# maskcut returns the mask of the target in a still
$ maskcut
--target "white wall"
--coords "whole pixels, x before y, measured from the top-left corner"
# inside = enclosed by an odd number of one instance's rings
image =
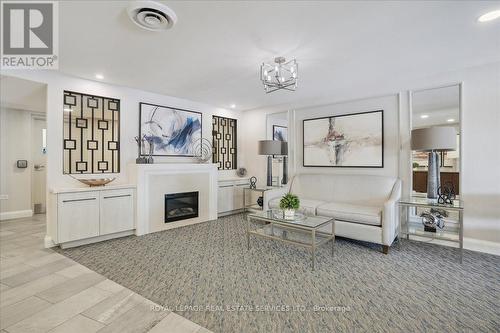
[[[444,73],[438,75],[409,80],[403,76],[381,80],[376,86],[369,83],[363,86],[352,87],[348,85],[332,94],[332,104],[336,101],[353,101],[337,103],[333,107],[337,112],[341,112],[340,107],[375,107],[371,102],[386,103],[385,108],[394,103],[385,98],[395,99],[400,92],[399,108],[401,143],[399,174],[405,183],[405,189],[409,190],[409,178],[411,174],[409,142],[409,104],[408,91],[441,86],[463,81],[463,117],[462,121],[463,147],[462,191],[465,204],[465,235],[468,241],[466,245],[470,248],[484,248],[488,246],[500,250],[500,148],[498,137],[500,125],[500,62]],[[18,76],[49,84],[48,89],[48,141],[49,145],[48,178],[48,186],[74,186],[75,182],[62,174],[62,90],[67,89],[122,99],[122,172],[119,176],[120,181],[126,181],[126,163],[134,160],[136,153],[133,137],[138,133],[138,102],[142,101],[197,110],[204,112],[203,136],[207,138],[211,136],[207,120],[211,114],[216,113],[238,119],[239,135],[239,165],[247,168],[250,176],[254,175],[265,182],[266,157],[257,155],[257,141],[266,139],[266,111],[245,111],[241,117],[239,113],[220,109],[197,103],[171,97],[64,76],[58,73],[33,71],[2,71],[2,74]],[[295,115],[291,114],[289,128],[289,136],[293,134],[296,126],[300,131],[300,119],[293,120]],[[389,162],[386,170],[372,171],[390,174],[396,169],[393,163]],[[294,167],[301,168],[302,159],[297,157]],[[394,145],[386,137],[385,144]],[[387,96],[379,98],[364,98],[371,96]],[[302,138],[296,135],[296,140],[301,143]],[[328,172],[350,172],[333,170]],[[393,159],[387,152],[386,158]],[[307,112],[306,109],[295,113]]]
[[[47,105],[48,174],[47,185],[49,189],[55,188],[80,186],[79,182],[62,173],[63,161],[62,149],[63,139],[63,91],[67,90],[121,99],[121,129],[120,133],[121,149],[121,172],[112,176],[116,178],[115,184],[128,182],[127,171],[127,165],[134,162],[137,155],[137,148],[134,137],[138,135],[139,127],[139,102],[145,102],[202,112],[203,116],[202,123],[202,134],[204,138],[211,138],[212,134],[211,121],[212,115],[215,114],[240,120],[240,112],[222,109],[191,101],[130,88],[117,86],[73,77],[50,71],[3,71],[2,74],[16,76],[48,84],[47,91],[48,98]],[[155,162],[187,163],[194,162],[194,158],[178,157],[155,157]],[[235,175],[234,171],[220,171],[221,177]]]
[[[405,194],[410,194],[411,174],[409,137],[410,133],[410,102],[409,91],[443,86],[463,82],[462,154],[463,164],[461,188],[465,204],[464,223],[465,244],[467,248],[500,254],[500,143],[498,136],[500,129],[500,62],[493,63],[411,80],[404,77],[390,78],[375,86],[369,85],[353,88],[346,85],[344,89],[336,91],[331,105],[297,110],[291,114],[289,128],[289,137],[296,131],[295,139],[296,161],[294,165],[298,172],[349,172],[376,174],[399,174],[405,186]],[[388,111],[391,116],[385,119],[385,129],[390,131],[385,133],[385,166],[383,170],[369,169],[302,168],[302,119],[320,115],[366,111],[378,106]],[[262,110],[244,112],[244,123],[248,125],[244,134],[245,146],[244,162],[249,170],[249,174],[265,179],[265,157],[257,155],[257,141],[266,138],[266,111]],[[398,125],[400,134],[399,138],[395,137]],[[396,161],[399,153],[399,166]],[[386,96],[372,98],[368,96]]]
[[[0,193],[3,197],[0,201],[0,218],[12,218],[30,215],[32,210],[31,193],[31,172],[32,168],[31,149],[31,125],[32,113],[28,111],[1,107],[0,112]],[[28,168],[17,168],[16,164],[17,160],[28,160]]]

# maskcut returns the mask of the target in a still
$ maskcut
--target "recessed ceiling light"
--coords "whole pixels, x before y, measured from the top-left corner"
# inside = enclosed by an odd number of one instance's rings
[[[478,18],[478,21],[482,23],[494,20],[498,18],[500,18],[500,10],[495,10],[482,15]]]
[[[456,120],[452,118],[449,119],[447,119],[447,122],[453,122]]]
[[[231,104],[230,107],[234,109],[235,107],[236,109],[236,105],[235,104]]]
[[[429,117],[430,116],[425,114],[420,116],[421,119],[425,119]]]
[[[95,74],[95,78],[100,80],[104,79],[104,76],[101,74]]]

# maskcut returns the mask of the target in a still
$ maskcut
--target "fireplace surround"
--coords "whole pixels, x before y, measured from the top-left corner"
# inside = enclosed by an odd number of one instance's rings
[[[184,192],[178,193],[165,194],[164,201],[165,214],[164,215],[164,222],[167,223],[198,217],[199,213],[199,207],[198,203],[199,199],[199,192]]]

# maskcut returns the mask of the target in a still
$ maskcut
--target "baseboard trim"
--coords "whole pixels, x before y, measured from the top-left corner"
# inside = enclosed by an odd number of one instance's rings
[[[83,245],[99,242],[111,239],[128,236],[133,235],[135,234],[135,230],[128,230],[126,231],[118,232],[116,233],[99,236],[85,239],[78,240],[62,243],[59,244],[60,248],[64,249]]]
[[[464,248],[469,250],[487,253],[500,256],[500,243],[496,242],[489,241],[471,238],[464,237]]]
[[[44,244],[45,248],[49,248],[57,246],[56,245],[53,240],[51,236],[47,235],[44,238]]]
[[[238,209],[230,211],[218,213],[218,217],[223,217],[236,214],[243,213],[244,211],[243,207],[242,209]]]
[[[4,212],[0,213],[0,220],[7,220],[20,218],[24,218],[33,216],[33,210],[20,210],[18,211]]]

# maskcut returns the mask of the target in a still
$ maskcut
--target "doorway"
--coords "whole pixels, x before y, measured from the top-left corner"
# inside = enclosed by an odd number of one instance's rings
[[[29,218],[36,214],[44,214],[46,210],[46,161],[47,141],[46,120],[47,88],[46,84],[9,76],[1,75],[0,104],[0,200],[0,220],[8,220],[22,218]]]

